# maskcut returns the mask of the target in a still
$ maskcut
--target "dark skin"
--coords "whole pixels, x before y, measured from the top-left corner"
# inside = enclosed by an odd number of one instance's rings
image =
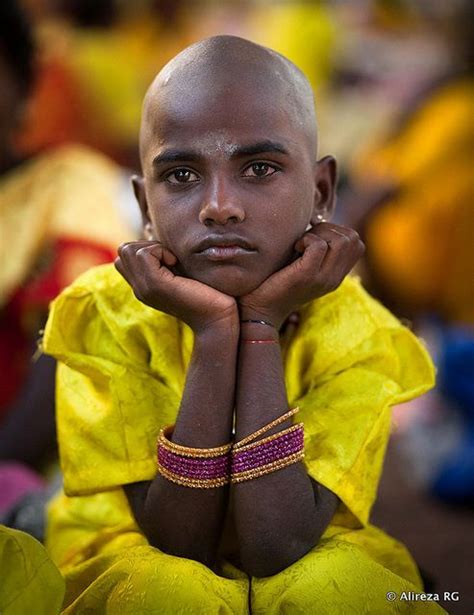
[[[308,104],[308,87],[297,69],[275,54],[235,37],[217,37],[188,49],[161,72],[146,98],[141,136],[141,154],[144,177],[134,179],[134,189],[142,211],[146,241],[121,245],[116,265],[142,303],[175,316],[190,326],[194,333],[194,347],[172,441],[191,447],[215,447],[231,441],[234,414],[237,441],[281,415],[288,409],[278,332],[285,319],[304,304],[336,289],[364,250],[355,231],[319,220],[330,215],[334,205],[335,161],[330,156],[317,161],[313,111]],[[224,521],[228,522],[226,537],[236,544],[235,562],[251,576],[271,576],[295,562],[316,545],[337,508],[337,496],[310,478],[301,462],[271,474],[230,487],[206,490],[192,489],[173,484],[159,475],[149,482],[123,486],[133,511],[150,544],[170,554],[195,559],[214,569],[220,556],[230,557],[231,544],[222,539]],[[265,319],[274,327],[240,322],[247,319]],[[245,338],[273,343],[247,345]],[[290,420],[275,430],[290,426]]]

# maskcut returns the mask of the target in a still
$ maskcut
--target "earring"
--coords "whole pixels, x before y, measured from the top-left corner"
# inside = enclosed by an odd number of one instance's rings
[[[324,221],[326,221],[323,215],[321,214],[317,214],[316,219],[317,217],[318,223],[326,222]]]
[[[152,227],[150,223],[146,223],[144,227],[144,235],[146,240],[150,241],[154,239],[153,234]]]

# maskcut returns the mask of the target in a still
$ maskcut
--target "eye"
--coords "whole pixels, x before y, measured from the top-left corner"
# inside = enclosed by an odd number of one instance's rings
[[[280,170],[274,166],[267,163],[261,162],[256,162],[249,165],[245,170],[244,168],[243,176],[246,177],[263,178],[268,177]]]
[[[165,179],[168,183],[175,184],[182,184],[193,183],[199,181],[199,178],[196,173],[195,173],[189,169],[184,168],[180,168],[174,170],[166,175]]]

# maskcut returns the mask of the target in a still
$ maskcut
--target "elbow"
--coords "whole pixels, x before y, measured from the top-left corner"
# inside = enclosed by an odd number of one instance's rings
[[[198,562],[212,569],[215,562],[215,552],[207,547],[196,545],[172,544],[162,540],[148,538],[150,545],[165,554]]]
[[[317,543],[317,541],[294,541],[278,548],[273,545],[260,544],[258,548],[253,547],[242,551],[241,556],[243,568],[248,575],[259,578],[273,576],[281,572],[295,563],[310,551]]]

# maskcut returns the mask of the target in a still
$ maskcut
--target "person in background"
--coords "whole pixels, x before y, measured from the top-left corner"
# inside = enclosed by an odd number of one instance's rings
[[[44,478],[36,473],[55,457],[56,445],[54,410],[54,384],[55,362],[46,356],[34,358],[38,338],[47,316],[49,302],[81,273],[92,266],[114,260],[117,242],[132,238],[136,235],[117,205],[121,200],[124,183],[124,171],[100,154],[83,147],[70,146],[26,157],[19,152],[16,142],[35,75],[34,48],[29,24],[14,0],[4,0],[0,6],[0,229],[2,240],[0,246],[0,441],[0,513],[6,514],[22,495],[44,486]]]
[[[91,146],[121,164],[136,170],[139,166],[136,138],[140,120],[141,102],[148,83],[154,74],[157,66],[162,66],[183,44],[187,44],[188,23],[185,18],[190,12],[181,10],[181,2],[150,1],[135,3],[120,3],[115,0],[58,0],[37,15],[35,28],[38,50],[38,76],[19,142],[23,152],[30,153],[49,147],[75,142]]]
[[[474,87],[471,31],[473,6],[469,1],[454,4],[425,7],[422,11],[431,36],[444,51],[447,59],[442,67],[420,86],[413,80],[410,94],[389,131],[361,151],[352,166],[352,197],[347,199],[347,212],[353,211],[358,219],[356,226],[366,242],[366,273],[368,286],[401,317],[412,319],[417,332],[428,339],[439,368],[439,383],[436,390],[405,425],[402,441],[414,474],[425,488],[446,500],[460,504],[471,504],[474,500],[474,394],[472,387],[474,376],[474,262],[473,253],[474,221],[474,183],[472,171],[474,160],[474,134],[473,111]],[[431,446],[434,437],[438,440],[438,447]]]

